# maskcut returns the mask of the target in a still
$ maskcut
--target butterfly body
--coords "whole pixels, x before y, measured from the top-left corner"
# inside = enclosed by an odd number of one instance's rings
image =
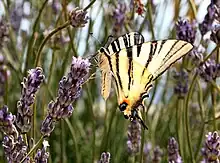
[[[165,40],[148,42],[144,42],[143,36],[137,32],[134,32],[123,35],[114,41],[106,48],[101,48],[99,52],[102,63],[101,61],[100,67],[103,71],[102,76],[102,94],[105,99],[107,99],[107,95],[109,95],[109,90],[106,90],[105,87],[110,87],[104,84],[108,83],[105,81],[108,75],[112,76],[115,81],[115,85],[118,99],[119,108],[123,113],[126,118],[132,120],[137,118],[144,126],[146,128],[144,124],[140,113],[139,106],[143,106],[142,101],[146,98],[148,93],[152,86],[153,81],[154,81],[175,62],[190,51],[193,47],[191,44],[184,41],[178,40]]]

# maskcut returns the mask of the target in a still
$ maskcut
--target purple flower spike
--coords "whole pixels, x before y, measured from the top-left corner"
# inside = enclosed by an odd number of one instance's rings
[[[49,154],[50,153],[46,152],[47,147],[49,146],[48,141],[46,141],[44,140],[43,144],[43,148],[42,149],[38,149],[38,150],[35,156],[35,163],[47,163],[48,162]]]
[[[33,112],[31,108],[31,106],[34,102],[35,98],[35,95],[40,86],[40,85],[43,81],[45,77],[44,76],[42,73],[42,69],[39,67],[35,68],[37,69],[32,69],[28,71],[28,77],[23,79],[22,86],[23,86],[22,90],[22,94],[20,99],[17,104],[18,111],[17,115],[16,124],[23,134],[29,131],[31,127],[31,118],[33,114]]]
[[[163,154],[163,153],[159,146],[158,146],[154,149],[153,154],[152,163],[160,163],[161,162],[161,158]]]
[[[210,39],[216,43],[217,44],[219,44],[220,40],[220,25],[216,25],[212,31],[211,36],[210,34]]]
[[[202,35],[204,35],[209,31],[212,29],[212,24],[215,18],[216,12],[217,12],[216,7],[212,2],[208,7],[207,10],[207,14],[206,14],[204,19],[202,23],[200,25],[199,23],[199,28]]]
[[[11,136],[9,136],[5,135],[2,144],[4,149],[5,155],[9,163],[10,162],[20,162],[27,153],[27,147],[24,141],[20,135],[17,140],[16,138],[15,140],[15,137]]]
[[[15,116],[11,114],[13,113],[8,112],[8,108],[7,106],[3,106],[3,107],[0,111],[0,129],[3,133],[7,135],[11,135],[16,138],[18,137],[18,132],[16,128],[13,123],[14,123],[15,119]]]
[[[179,72],[175,72],[174,77],[176,81],[176,86],[174,88],[174,93],[178,95],[180,99],[181,98],[185,98],[183,97],[187,94],[188,90],[188,75],[186,71],[183,70]]]
[[[97,162],[100,163],[110,163],[110,153],[108,152],[103,152],[101,155],[101,159]]]
[[[67,76],[68,77],[64,76],[59,83],[58,97],[57,97],[55,101],[51,101],[48,106],[48,112],[46,117],[41,126],[41,133],[46,136],[49,136],[52,131],[53,131],[55,122],[63,118],[69,117],[71,116],[74,109],[71,104],[80,97],[82,88],[82,84],[88,79],[89,69],[90,64],[88,60],[87,59],[77,58],[73,57],[71,66],[70,71]]]
[[[14,124],[13,124],[15,121],[15,116],[11,114],[8,110],[7,106],[4,106],[0,111],[0,130],[4,133],[4,137],[2,143],[4,149],[5,155],[9,163],[10,162],[20,162],[22,158],[26,155],[27,151],[27,147],[22,138],[19,134]]]
[[[0,20],[0,50],[3,46],[3,44],[9,40],[9,26],[3,18],[1,19]]]
[[[134,120],[133,120],[129,126],[128,129],[128,139],[127,143],[128,151],[129,154],[134,154],[138,153],[140,149],[141,139],[141,127],[138,121]]]
[[[69,13],[69,20],[71,25],[76,28],[80,27],[84,27],[85,25],[88,21],[89,17],[87,15],[86,17],[87,11],[85,11],[81,9],[79,9],[78,7],[74,9]]]
[[[125,21],[126,17],[125,13],[126,13],[127,8],[125,3],[119,3],[119,4],[115,10],[114,11],[112,17],[115,21],[114,27],[113,31],[114,31],[116,35],[120,35],[119,34]]]
[[[212,133],[210,132],[209,131],[208,135],[206,135],[206,139],[205,144],[203,149],[202,147],[202,153],[204,157],[203,161],[201,162],[203,163],[216,162],[216,163],[220,161],[219,159],[220,155],[220,138],[217,131],[216,131]]]
[[[41,125],[41,133],[46,136],[49,136],[54,129],[55,127],[55,123],[56,121],[51,118],[53,117],[47,116],[44,120]]]
[[[169,139],[168,145],[167,150],[168,148],[168,159],[169,163],[182,163],[182,159],[180,155],[179,154],[179,149],[178,144],[175,139],[175,137],[174,139],[173,137]]]
[[[216,77],[220,77],[220,64],[215,62],[215,60],[210,59],[208,60],[197,69],[198,72],[203,79],[207,82],[211,81],[212,80],[218,78]]]
[[[176,29],[177,37],[178,39],[183,40],[189,42],[193,44],[195,40],[196,35],[196,31],[195,26],[192,22],[192,24],[188,21],[190,20],[184,19],[179,19],[176,25]]]

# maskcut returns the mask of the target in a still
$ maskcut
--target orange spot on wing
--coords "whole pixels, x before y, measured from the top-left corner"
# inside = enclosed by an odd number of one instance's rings
[[[124,100],[119,104],[126,103],[129,105],[130,105],[130,100],[126,99],[122,99]]]

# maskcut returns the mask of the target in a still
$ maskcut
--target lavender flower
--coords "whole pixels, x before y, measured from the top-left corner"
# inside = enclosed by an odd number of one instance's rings
[[[143,149],[144,155],[144,159],[145,161],[144,162],[146,163],[150,162],[151,159],[150,152],[152,148],[152,144],[150,142],[145,144],[144,145],[144,151]]]
[[[69,14],[69,20],[71,25],[76,28],[80,27],[84,27],[85,25],[88,21],[89,17],[87,15],[86,17],[87,11],[85,11],[76,7],[76,8],[72,10]]]
[[[174,88],[174,93],[178,95],[180,99],[181,98],[182,98],[187,94],[188,90],[188,75],[186,71],[182,70],[179,72],[175,72],[174,77],[176,81],[176,86]]]
[[[153,152],[153,156],[152,161],[154,163],[160,163],[161,162],[161,158],[163,154],[160,148],[159,147],[158,145],[154,150]]]
[[[55,126],[56,120],[55,120],[49,115],[48,114],[42,123],[41,126],[41,133],[46,136],[49,136],[52,131],[54,130]]]
[[[215,60],[210,59],[208,60],[197,69],[197,71],[203,79],[207,82],[211,81],[211,80],[215,79],[220,76],[220,64],[215,62]]]
[[[7,68],[5,63],[5,59],[3,55],[0,54],[0,97],[3,96],[4,96],[4,91],[6,90],[4,90],[6,82],[7,82],[9,75],[10,77],[10,72]]]
[[[220,40],[220,25],[216,25],[212,31],[211,36],[210,34],[210,39],[217,44],[219,44]]]
[[[121,31],[122,27],[124,24],[126,17],[125,13],[126,13],[127,8],[125,3],[119,3],[119,4],[115,10],[114,11],[112,16],[115,21],[115,22],[114,26],[113,31],[117,34]]]
[[[73,108],[71,104],[72,103],[80,97],[82,89],[82,84],[87,80],[88,76],[90,63],[87,59],[77,58],[73,57],[73,58],[71,66],[70,71],[67,76],[68,77],[64,76],[59,84],[58,96],[55,101],[51,101],[48,106],[48,112],[46,117],[41,126],[41,133],[46,136],[49,136],[52,131],[53,131],[54,127],[54,123],[62,118],[65,118],[71,116],[73,111]]]
[[[28,71],[28,77],[23,79],[22,86],[23,86],[22,90],[22,94],[20,99],[17,104],[18,111],[17,115],[16,124],[23,134],[29,131],[31,127],[31,118],[33,114],[33,112],[31,108],[31,106],[34,102],[35,96],[35,94],[39,88],[44,79],[44,75],[42,73],[42,69],[39,67],[35,68],[37,69],[32,69]]]
[[[141,137],[141,127],[139,123],[137,122],[139,121],[134,120],[130,122],[132,123],[128,126],[128,138],[127,142],[128,152],[130,154],[134,154],[138,153],[140,149]]]
[[[207,33],[207,32],[214,29],[215,31],[215,27],[213,27],[213,24],[215,24],[215,19],[219,25],[220,19],[220,2],[217,0],[211,0],[211,2],[209,6],[207,7],[207,11],[208,11],[203,21],[200,25],[199,28],[200,26],[200,30],[202,34],[203,35]]]
[[[14,7],[10,15],[10,23],[13,29],[17,32],[19,31],[20,26],[23,15],[23,9],[22,4],[20,4],[16,7]]]
[[[0,50],[3,46],[3,44],[9,40],[9,26],[3,18],[1,19],[0,20]]]
[[[179,19],[177,23],[176,24],[176,28],[177,38],[181,40],[183,40],[189,42],[193,44],[195,40],[196,35],[196,31],[194,23],[190,23],[189,20],[185,19],[181,19],[183,18]]]
[[[52,7],[54,13],[57,14],[59,13],[62,7],[62,6],[59,0],[53,0],[51,7]]]
[[[43,144],[43,148],[42,149],[38,149],[38,150],[35,156],[35,163],[47,163],[48,162],[49,154],[50,153],[46,152],[47,147],[49,146],[48,141],[46,141],[44,140]]]
[[[178,144],[175,139],[176,138],[171,137],[169,140],[167,150],[168,148],[168,159],[169,163],[182,163],[182,159],[180,155],[179,154],[179,149]]]
[[[108,152],[103,152],[101,155],[101,159],[97,162],[100,163],[110,163],[110,153]]]
[[[212,133],[210,131],[206,137],[208,139],[206,139],[204,147],[202,149],[202,153],[204,157],[203,161],[202,162],[202,163],[217,162],[215,163],[219,162],[220,152],[220,138],[217,131],[216,131]]]
[[[26,155],[27,151],[27,147],[21,136],[19,134],[14,124],[15,120],[15,116],[11,114],[13,113],[8,112],[8,110],[7,106],[4,106],[0,111],[0,129],[4,134],[4,138],[2,142],[6,158],[7,158],[8,162],[20,162],[22,158]]]
[[[10,136],[15,137],[16,140],[18,137],[18,132],[14,124],[13,124],[15,120],[15,116],[13,115],[11,114],[13,113],[8,112],[8,108],[7,106],[3,106],[0,111],[0,130],[6,135]]]
[[[203,61],[203,55],[206,49],[200,44],[198,47],[194,47],[193,50],[189,53],[190,54],[185,57],[189,58],[192,62],[192,63],[198,66],[200,66],[198,65],[202,62],[200,61]]]
[[[4,149],[5,155],[7,159],[7,161],[12,163],[13,162],[20,162],[27,153],[27,147],[24,141],[20,135],[16,140],[16,138],[12,136],[9,136],[5,135],[2,144]]]

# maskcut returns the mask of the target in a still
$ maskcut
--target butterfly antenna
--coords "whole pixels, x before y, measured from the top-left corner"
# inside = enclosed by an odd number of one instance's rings
[[[143,120],[140,118],[138,114],[136,114],[136,116],[139,121],[144,128],[145,129],[149,130],[148,129],[148,128],[145,124]]]
[[[109,35],[107,39],[107,40],[104,45],[106,45],[103,47],[107,48],[113,40],[115,38],[111,35]]]
[[[100,41],[95,37],[94,37],[92,32],[90,32],[89,34],[92,38],[96,39],[94,40],[96,41],[101,45],[102,45]]]
[[[144,128],[145,129],[149,130],[148,129],[148,128],[145,124],[143,120],[139,115],[140,114],[137,114],[135,115],[138,120]],[[139,105],[142,106],[142,107],[144,111],[144,105],[143,104]]]

